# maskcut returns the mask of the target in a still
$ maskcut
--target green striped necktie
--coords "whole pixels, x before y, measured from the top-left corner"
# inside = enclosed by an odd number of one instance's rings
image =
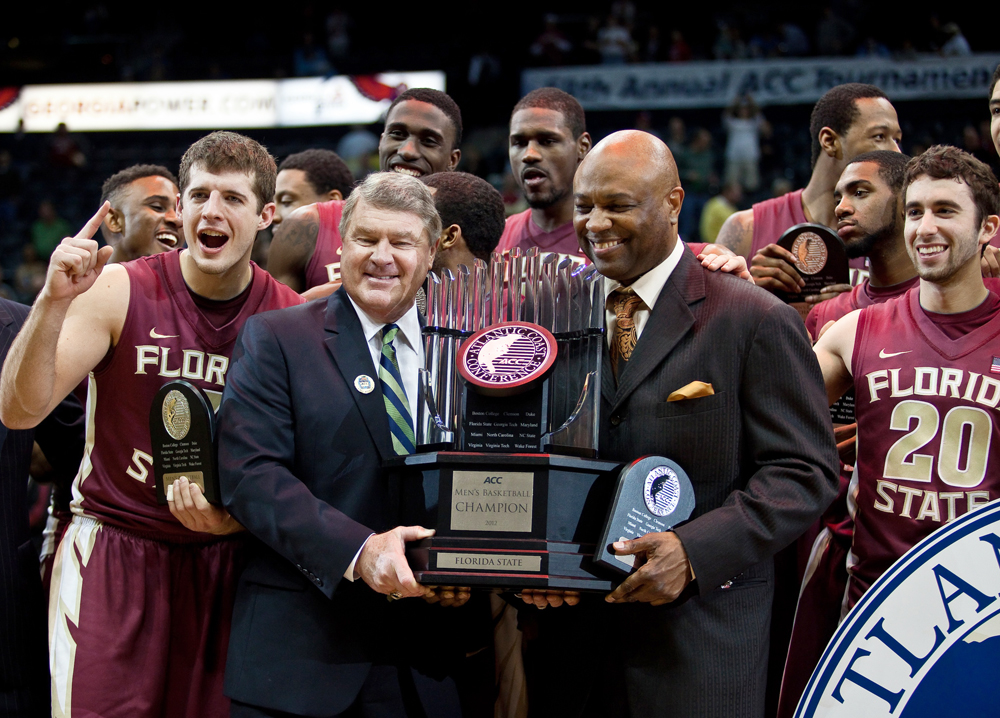
[[[387,324],[382,329],[382,344],[379,371],[379,377],[388,418],[393,447],[397,454],[402,455],[415,453],[415,441],[410,411],[394,349],[393,342],[400,328],[395,324]]]

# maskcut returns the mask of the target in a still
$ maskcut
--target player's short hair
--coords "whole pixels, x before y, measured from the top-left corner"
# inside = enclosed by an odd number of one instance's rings
[[[579,138],[586,130],[585,112],[577,99],[568,93],[560,89],[552,87],[544,87],[533,90],[518,101],[511,113],[511,117],[520,110],[532,108],[540,108],[560,112],[574,139]]]
[[[423,102],[433,105],[442,111],[451,121],[456,135],[452,149],[458,148],[462,142],[463,128],[461,112],[457,103],[446,93],[430,88],[411,88],[400,94],[391,104],[386,114],[387,118],[396,106],[405,101],[412,100]]]
[[[878,174],[886,183],[895,194],[902,194],[907,165],[911,157],[901,153],[884,150],[877,150],[863,153],[851,160],[848,165],[859,163],[872,163],[878,166]]]
[[[489,262],[491,253],[496,249],[505,228],[505,207],[500,193],[488,182],[474,175],[463,172],[447,172],[427,176],[421,179],[427,185],[435,188],[434,203],[441,218],[442,227],[458,225],[468,248],[475,257]]]
[[[307,149],[307,150],[290,155],[283,160],[278,167],[278,173],[284,170],[301,170],[305,175],[306,179],[317,194],[322,195],[336,189],[340,191],[342,196],[346,198],[350,193],[354,184],[354,177],[347,165],[335,152],[325,149]]]
[[[846,83],[829,89],[817,102],[812,111],[810,121],[810,132],[812,148],[811,161],[814,167],[821,152],[819,133],[824,127],[828,127],[841,136],[845,135],[860,114],[856,104],[859,99],[880,98],[888,99],[885,93],[874,85],[859,83]]]
[[[237,172],[246,174],[252,178],[254,193],[258,200],[257,212],[260,212],[267,203],[273,201],[277,171],[275,160],[263,145],[248,137],[229,131],[216,131],[200,139],[190,146],[182,157],[179,173],[180,182],[179,186],[182,196],[190,180],[191,169],[195,163],[200,163],[210,173]]]
[[[433,245],[440,235],[442,228],[441,219],[435,206],[433,197],[427,186],[417,178],[392,172],[380,172],[371,174],[353,190],[343,207],[339,230],[342,237],[346,236],[358,203],[363,200],[366,205],[379,210],[412,213],[421,219],[428,234],[428,240]]]
[[[146,164],[137,164],[126,168],[114,174],[105,181],[102,186],[100,203],[107,201],[111,202],[112,207],[116,207],[124,194],[125,189],[134,181],[148,177],[162,177],[170,181],[175,187],[179,187],[177,177],[168,169],[160,165]]]
[[[992,98],[995,87],[998,81],[1000,81],[1000,64],[994,71],[991,79],[991,83],[989,88],[989,92],[987,96],[988,100]]]
[[[934,179],[951,179],[962,182],[970,188],[977,211],[977,220],[981,226],[985,217],[992,215],[1000,215],[1000,189],[996,178],[990,167],[962,149],[945,145],[935,145],[909,161],[906,168],[905,187],[924,176]]]

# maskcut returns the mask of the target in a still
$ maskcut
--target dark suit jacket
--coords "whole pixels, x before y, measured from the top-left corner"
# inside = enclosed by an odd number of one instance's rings
[[[461,613],[412,599],[390,603],[359,579],[352,584],[342,576],[369,535],[399,525],[387,483],[380,470],[382,460],[394,455],[381,390],[359,320],[343,288],[326,299],[255,316],[247,321],[237,342],[220,411],[219,452],[221,487],[225,506],[256,538],[237,594],[226,674],[226,694],[242,702],[303,715],[329,716],[350,706],[375,662],[417,667],[425,674],[442,677],[463,654],[454,622]],[[375,379],[375,389],[366,395],[353,386],[359,374]]]
[[[637,345],[616,386],[605,352],[601,456],[628,462],[644,455],[662,455],[677,461],[692,478],[697,504],[691,520],[677,529],[697,579],[676,604],[657,608],[645,604],[609,605],[597,600],[573,609],[549,610],[539,617],[556,644],[582,634],[587,639],[571,645],[580,662],[608,678],[591,682],[589,714],[697,716],[762,716],[773,581],[772,555],[803,532],[836,496],[837,458],[821,374],[802,324],[795,311],[766,292],[732,276],[708,272],[687,251],[660,294]],[[668,395],[695,380],[713,384],[714,396],[667,403]],[[535,703],[540,713],[579,714],[584,700],[558,706]]]
[[[83,410],[78,401],[70,394],[36,429],[11,431],[0,424],[0,596],[0,716],[50,716],[48,661],[47,656],[46,603],[41,584],[38,555],[29,533],[26,491],[33,443],[36,439],[61,480],[71,477],[78,467],[83,450],[84,437]],[[29,311],[28,307],[0,298],[0,363],[4,360]]]

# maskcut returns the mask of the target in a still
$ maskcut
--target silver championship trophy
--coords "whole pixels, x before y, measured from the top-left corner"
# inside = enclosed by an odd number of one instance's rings
[[[622,503],[623,464],[599,459],[600,394],[605,328],[605,281],[595,268],[535,249],[493,255],[490,265],[477,259],[471,269],[461,265],[456,273],[429,274],[426,286],[425,367],[419,371],[417,411],[417,453],[388,461],[400,504],[401,522],[436,528],[436,536],[408,546],[407,555],[418,581],[429,584],[511,588],[548,588],[607,591],[620,581],[627,568],[606,560],[609,547],[597,544],[607,536],[621,537],[623,531],[607,523],[614,520],[612,504]]]

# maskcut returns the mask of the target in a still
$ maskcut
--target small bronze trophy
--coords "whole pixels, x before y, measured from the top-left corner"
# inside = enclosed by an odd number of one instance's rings
[[[794,226],[785,231],[778,240],[777,244],[790,252],[794,258],[794,265],[806,284],[799,295],[782,295],[786,302],[799,301],[806,295],[819,294],[822,288],[835,284],[848,284],[850,277],[850,270],[845,245],[838,235],[828,227],[814,223],[803,223]]]
[[[176,480],[183,476],[201,488],[206,499],[213,504],[221,504],[214,439],[215,433],[215,414],[210,400],[201,389],[183,380],[175,380],[164,384],[155,396],[150,412],[150,431],[153,454],[153,465],[158,503],[167,503],[167,488]]]
[[[416,454],[390,460],[388,468],[399,495],[403,523],[434,527],[436,536],[408,546],[408,558],[418,580],[427,584],[511,588],[542,588],[607,591],[622,579],[620,572],[594,562],[618,486],[621,463],[598,459],[601,373],[605,320],[604,279],[595,269],[533,248],[523,255],[515,249],[508,255],[494,254],[490,266],[477,259],[475,266],[428,276],[425,369],[420,371]]]

